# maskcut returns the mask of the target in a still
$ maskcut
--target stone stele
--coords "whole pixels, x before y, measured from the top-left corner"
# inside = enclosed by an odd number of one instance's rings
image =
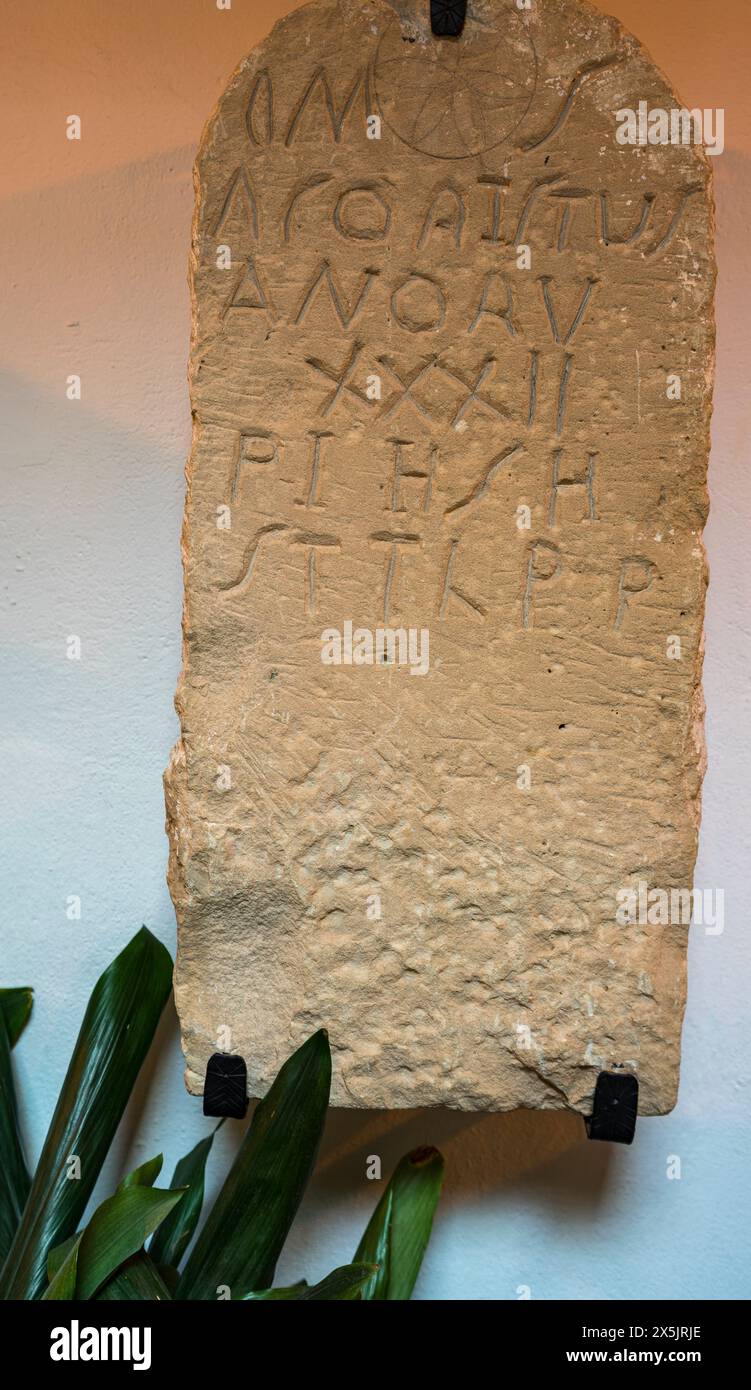
[[[664,141],[680,100],[635,38],[580,0],[472,0],[460,39],[433,38],[426,0],[317,0],[283,19],[237,69],[208,124],[198,153],[191,267],[193,322],[190,376],[194,426],[184,526],[184,664],[176,701],[182,730],[166,776],[171,888],[180,927],[176,987],[190,1091],[200,1093],[209,1054],[229,1050],[246,1058],[250,1095],[263,1094],[284,1058],[316,1028],[328,1028],[334,1057],[333,1105],[362,1107],[565,1108],[587,1113],[599,1070],[621,1066],[639,1075],[641,1114],[666,1113],[675,1103],[686,983],[687,903],[696,852],[703,756],[701,666],[715,269],[710,162],[695,139]]]

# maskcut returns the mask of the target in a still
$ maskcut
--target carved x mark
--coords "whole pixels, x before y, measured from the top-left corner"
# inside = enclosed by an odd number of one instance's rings
[[[464,399],[460,404],[451,422],[451,426],[455,428],[459,425],[474,404],[497,418],[508,418],[508,412],[497,407],[481,393],[481,389],[488,378],[493,372],[496,365],[496,360],[489,356],[481,366],[473,384],[469,385],[465,379],[441,364],[440,370],[462,386],[467,393]]]
[[[335,383],[335,389],[320,412],[323,417],[330,416],[346,392],[370,407],[372,403],[365,392],[355,385],[350,384],[364,349],[364,344],[355,343],[341,373],[332,367],[315,358],[306,358],[306,364],[320,375]]]
[[[382,418],[386,420],[392,418],[404,404],[411,404],[418,414],[427,419],[432,420],[433,416],[413,395],[414,390],[436,365],[437,359],[434,355],[424,366],[418,368],[408,380],[403,379],[386,357],[377,358],[379,365],[384,367],[403,389],[392,404],[383,414]]]

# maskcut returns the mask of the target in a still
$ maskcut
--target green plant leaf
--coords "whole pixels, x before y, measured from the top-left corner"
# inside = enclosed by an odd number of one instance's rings
[[[117,1272],[106,1282],[95,1296],[93,1301],[171,1301],[171,1294],[163,1279],[161,1274],[145,1251],[140,1251],[123,1264]]]
[[[163,1163],[163,1155],[159,1154],[133,1170],[120,1182],[118,1190],[122,1190],[131,1186],[153,1186],[162,1169]],[[173,1181],[172,1188],[177,1185]]]
[[[355,1258],[369,1261],[377,1267],[377,1271],[361,1294],[363,1301],[380,1301],[387,1300],[390,1274],[392,1225],[394,1194],[393,1181],[388,1184],[365,1232],[362,1238]]]
[[[180,1278],[179,1271],[174,1267],[163,1264],[156,1265],[154,1261],[154,1267],[157,1271],[160,1278],[166,1287],[171,1300],[173,1298]]]
[[[62,1259],[58,1261],[52,1261],[52,1256],[56,1253],[51,1251],[50,1260],[57,1265],[55,1272],[47,1288],[42,1296],[43,1300],[58,1301],[73,1301],[76,1297],[77,1268],[79,1251],[83,1233],[81,1233],[62,1243],[56,1250],[65,1252]]]
[[[177,1268],[194,1233],[203,1206],[206,1162],[213,1143],[215,1132],[203,1139],[177,1163],[170,1187],[187,1189],[183,1200],[169,1215],[156,1231],[149,1248],[150,1255],[155,1264]]]
[[[331,1057],[327,1034],[320,1029],[291,1056],[281,1069],[265,1098],[259,1103],[236,1159],[189,1257],[177,1291],[179,1299],[215,1300],[217,1286],[226,1285],[237,1302],[250,1292],[272,1286],[276,1262],[312,1172],[324,1124],[330,1089]]]
[[[377,1206],[355,1253],[354,1260],[380,1265],[378,1271],[362,1289],[361,1297],[365,1301],[408,1300],[412,1293],[430,1236],[434,1214],[442,1186],[444,1163],[442,1155],[434,1148],[419,1148],[402,1158]]]
[[[310,1286],[304,1281],[285,1288],[270,1289],[248,1294],[243,1301],[353,1301],[359,1298],[363,1285],[373,1278],[376,1272],[371,1264],[352,1264],[337,1268],[316,1285]]]
[[[293,1285],[280,1288],[256,1291],[245,1295],[243,1301],[286,1301],[299,1299],[302,1292],[310,1288],[306,1280],[302,1280]]]
[[[45,1299],[68,1298],[84,1301],[91,1299],[100,1287],[129,1258],[141,1250],[146,1239],[182,1197],[182,1193],[135,1184],[119,1190],[97,1208],[77,1243],[66,1257],[44,1296]],[[76,1265],[73,1296],[68,1291],[70,1280],[67,1266],[74,1261]]]
[[[11,1030],[15,1037],[19,1037],[18,1018],[12,1019],[9,1027],[8,1016],[4,1008],[0,1012],[0,1264],[6,1258],[19,1225],[31,1184],[25,1161],[20,1137],[11,1056]],[[3,991],[7,995],[17,992]]]
[[[37,1297],[44,1286],[47,1251],[76,1231],[170,992],[172,965],[168,952],[146,928],[142,928],[105,971],[93,990],[22,1216],[0,1278],[0,1297],[21,1300]],[[80,1160],[80,1178],[68,1177],[69,1159],[74,1156]]]
[[[4,1017],[11,1049],[15,1046],[29,1019],[31,1013],[33,1000],[33,990],[29,987],[12,987],[0,989],[0,1014]]]

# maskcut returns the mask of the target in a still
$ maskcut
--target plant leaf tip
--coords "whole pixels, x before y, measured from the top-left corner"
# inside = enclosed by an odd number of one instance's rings
[[[413,1166],[421,1166],[436,1159],[443,1161],[442,1156],[439,1150],[433,1146],[420,1146],[413,1150],[408,1155],[408,1161]]]

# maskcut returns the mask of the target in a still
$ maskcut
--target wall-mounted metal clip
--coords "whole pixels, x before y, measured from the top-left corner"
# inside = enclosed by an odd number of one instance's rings
[[[459,37],[464,29],[467,10],[467,0],[430,0],[430,8],[431,26],[433,34],[438,37]]]
[[[631,1144],[634,1138],[638,1107],[638,1080],[632,1073],[617,1070],[599,1073],[595,1089],[592,1116],[584,1120],[589,1139]]]
[[[217,1117],[244,1118],[248,1108],[247,1085],[247,1067],[242,1057],[224,1053],[215,1053],[209,1059],[207,1064],[203,1096],[203,1112],[206,1117]]]

